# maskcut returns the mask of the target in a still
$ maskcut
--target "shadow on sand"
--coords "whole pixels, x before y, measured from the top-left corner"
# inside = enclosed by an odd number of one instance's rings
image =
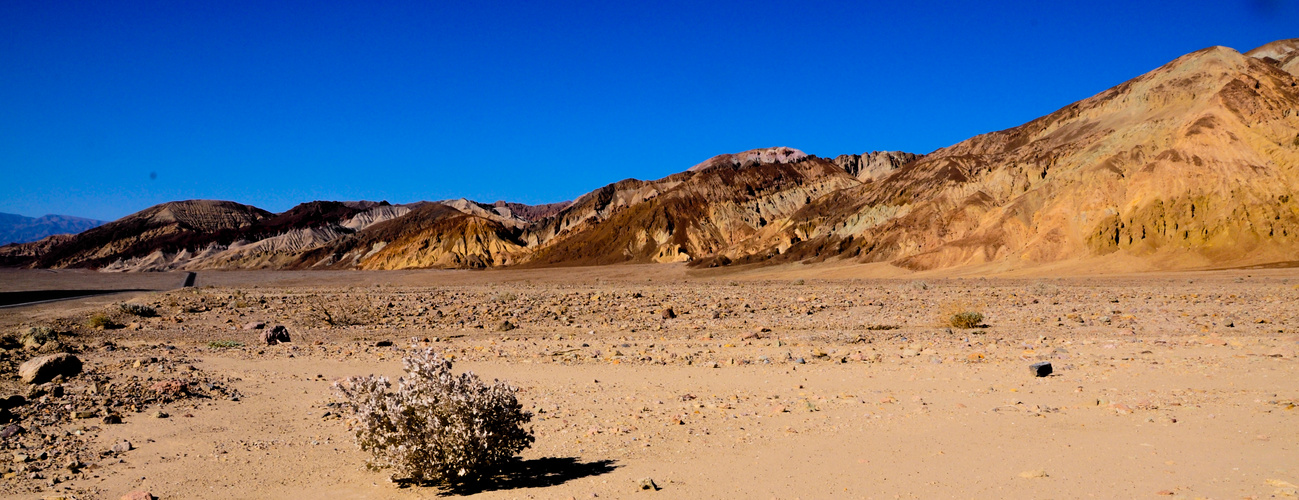
[[[554,486],[576,479],[605,474],[619,468],[613,460],[601,460],[584,463],[573,457],[547,457],[527,460],[516,459],[505,465],[495,476],[477,481],[445,486],[439,496],[453,496],[468,495],[492,491]],[[417,486],[417,484],[407,483],[403,486]]]

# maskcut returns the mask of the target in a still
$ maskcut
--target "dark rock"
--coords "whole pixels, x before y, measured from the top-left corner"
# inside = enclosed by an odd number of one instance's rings
[[[27,403],[27,399],[21,395],[12,395],[6,398],[0,399],[0,408],[9,409],[19,407],[24,405]]]
[[[266,331],[261,336],[261,340],[267,345],[275,345],[279,343],[286,343],[291,342],[290,336],[287,328],[281,325],[278,325]]]
[[[393,345],[393,342],[389,340],[382,340],[375,343],[375,347],[389,347]]]
[[[266,325],[264,322],[256,321],[255,322],[251,322],[244,325],[243,328],[245,330],[257,330],[264,329]]]
[[[156,500],[156,497],[147,491],[140,490],[136,490],[126,494],[121,497],[120,496],[120,500]]]
[[[102,420],[104,424],[121,424],[122,420],[120,416],[115,414],[106,416]]]
[[[500,332],[513,330],[517,326],[507,320],[503,320],[495,327],[495,331],[500,331]]]
[[[71,377],[80,373],[82,369],[82,362],[76,356],[65,353],[61,353],[32,359],[22,364],[19,368],[19,374],[24,382],[31,384],[39,384],[47,382],[60,375]]]
[[[0,438],[4,438],[7,439],[23,432],[24,430],[21,426],[15,425],[10,425],[1,430],[0,431]]]
[[[1053,371],[1052,364],[1049,362],[1038,362],[1030,365],[1030,372],[1036,377],[1045,377],[1050,375]]]
[[[660,311],[660,314],[663,319],[672,319],[677,317],[677,316],[673,308],[669,307]]]

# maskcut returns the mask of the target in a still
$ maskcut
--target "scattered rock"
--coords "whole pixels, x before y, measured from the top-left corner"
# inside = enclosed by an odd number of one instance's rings
[[[120,496],[120,500],[156,500],[156,497],[147,491],[140,490],[136,490],[126,494],[121,497]]]
[[[389,347],[393,345],[393,342],[389,340],[383,340],[375,342],[375,347]]]
[[[1018,477],[1025,478],[1044,478],[1049,477],[1045,470],[1032,470],[1021,472]]]
[[[0,438],[7,439],[23,432],[24,429],[20,426],[16,425],[10,425],[1,430],[0,431]]]
[[[110,415],[104,417],[102,421],[105,424],[121,424],[123,419],[118,415],[114,414]]]
[[[154,418],[164,419],[169,417],[169,414],[165,412],[161,411],[158,411],[153,414]]]
[[[668,307],[661,310],[660,314],[663,319],[672,319],[678,317],[673,308]]]
[[[113,445],[110,449],[112,452],[119,453],[123,453],[129,451],[133,449],[133,445],[128,441],[124,440]]]
[[[1053,368],[1051,362],[1039,362],[1030,365],[1030,372],[1036,377],[1046,377],[1053,373]]]
[[[257,330],[264,329],[266,325],[264,322],[256,321],[255,322],[251,322],[244,325],[243,328],[245,330]]]
[[[22,364],[19,368],[19,374],[23,381],[29,384],[39,384],[47,382],[58,376],[70,377],[79,374],[82,369],[82,364],[79,358],[73,355],[65,353],[61,353],[32,359]]]
[[[657,491],[659,488],[652,478],[642,478],[638,483],[639,490]]]
[[[494,330],[499,332],[510,331],[516,328],[516,325],[507,320],[504,320],[497,324]]]
[[[287,343],[291,342],[290,336],[287,328],[282,325],[278,325],[265,332],[261,336],[261,340],[267,345],[276,345],[280,343]]]

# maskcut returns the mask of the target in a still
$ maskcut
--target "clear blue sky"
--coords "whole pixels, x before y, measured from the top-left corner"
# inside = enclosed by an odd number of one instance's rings
[[[1216,44],[1246,50],[1270,41],[1299,36],[1299,2],[1292,0],[1149,2],[878,2],[633,2],[347,1],[94,2],[5,0],[0,10],[0,211],[34,216],[52,212],[111,220],[164,201],[198,198],[229,199],[276,211],[313,199],[415,201],[460,197],[540,203],[565,200],[621,178],[660,178],[720,153],[784,145],[824,157],[886,148],[926,153],[984,132],[1015,126],[1155,68],[1182,54]]]

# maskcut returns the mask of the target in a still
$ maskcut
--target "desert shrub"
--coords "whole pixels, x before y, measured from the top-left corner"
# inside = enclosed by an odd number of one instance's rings
[[[929,289],[929,285],[924,281],[918,280],[914,280],[903,285],[903,290],[921,291]]]
[[[1029,292],[1038,296],[1055,296],[1059,291],[1059,287],[1056,285],[1044,282],[1038,282],[1029,287]]]
[[[451,373],[452,363],[429,348],[407,356],[403,360],[406,376],[397,380],[398,388],[393,392],[388,378],[374,375],[353,377],[334,385],[343,400],[343,406],[352,411],[356,419],[352,428],[358,446],[373,455],[370,467],[395,469],[394,477],[441,484],[463,483],[490,476],[493,471],[523,449],[528,448],[534,439],[531,430],[523,427],[532,417],[517,401],[515,387],[495,380],[490,386],[469,371],[458,376]]]
[[[120,312],[139,317],[153,317],[157,316],[157,311],[152,307],[140,304],[123,303],[119,305]]]
[[[518,298],[516,294],[512,292],[500,292],[493,297],[492,301],[499,303],[508,303],[515,302]]]
[[[36,326],[28,328],[19,341],[21,345],[32,348],[38,348],[50,342],[58,340],[59,332],[48,326]]]
[[[218,340],[214,341],[210,341],[208,344],[208,348],[218,349],[233,348],[242,347],[244,344],[241,342],[229,340]]]
[[[805,284],[805,280],[801,278],[800,278],[793,280],[792,284],[800,286]]]
[[[308,325],[334,327],[364,325],[376,322],[377,316],[367,305],[356,303],[344,303],[333,307],[325,305],[321,300],[311,302],[303,322]]]
[[[107,315],[102,313],[98,313],[93,315],[88,319],[87,323],[91,328],[114,329],[124,326],[115,321]]]
[[[963,311],[951,315],[949,319],[949,323],[952,327],[969,329],[977,327],[981,325],[984,319],[983,313],[971,311]]]

